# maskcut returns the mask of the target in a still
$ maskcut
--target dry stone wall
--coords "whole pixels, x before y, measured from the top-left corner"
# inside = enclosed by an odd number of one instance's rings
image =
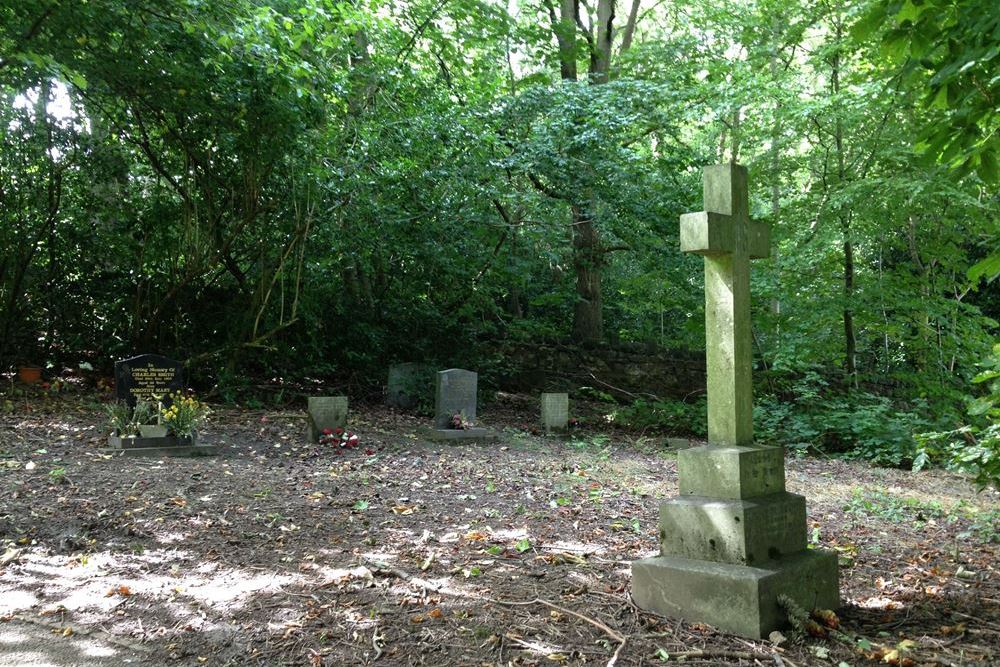
[[[537,345],[529,347],[512,347],[504,351],[509,370],[507,375],[502,379],[503,389],[526,392],[541,391],[574,391],[583,385],[606,391],[619,398],[629,398],[626,393],[680,399],[704,392],[706,372],[704,352],[671,351],[641,346],[597,347],[580,347],[563,345]]]

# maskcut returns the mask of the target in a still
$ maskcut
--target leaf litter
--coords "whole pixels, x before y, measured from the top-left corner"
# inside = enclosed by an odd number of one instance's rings
[[[789,490],[807,496],[811,543],[840,553],[843,609],[810,614],[803,633],[791,629],[757,642],[719,633],[707,625],[657,617],[635,608],[629,596],[629,562],[656,552],[658,501],[676,493],[676,461],[646,438],[620,431],[582,431],[569,440],[539,436],[524,402],[489,406],[488,424],[502,431],[500,444],[448,446],[421,441],[422,419],[372,404],[355,408],[349,428],[361,437],[360,447],[338,452],[307,443],[303,412],[218,409],[205,437],[220,446],[222,455],[209,459],[123,459],[103,453],[103,414],[90,398],[69,396],[47,409],[14,411],[0,417],[0,468],[6,495],[0,514],[0,621],[50,622],[67,642],[82,631],[104,632],[120,643],[146,647],[150,664],[275,665],[419,664],[496,665],[614,664],[957,665],[995,664],[1000,657],[1000,585],[997,578],[1000,501],[995,491],[977,494],[963,478],[941,471],[910,473],[846,461],[790,458],[786,463]]]

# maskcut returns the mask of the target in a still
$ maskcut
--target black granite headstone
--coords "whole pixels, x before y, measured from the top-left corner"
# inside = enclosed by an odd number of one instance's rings
[[[146,354],[115,362],[115,382],[117,398],[125,401],[133,408],[138,400],[143,400],[155,402],[170,393],[184,388],[182,363],[160,355]]]

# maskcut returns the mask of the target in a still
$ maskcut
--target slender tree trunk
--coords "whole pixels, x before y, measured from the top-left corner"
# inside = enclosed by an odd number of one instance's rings
[[[577,296],[574,313],[573,339],[581,343],[599,343],[603,338],[603,321],[601,279],[603,257],[599,237],[592,216],[576,205],[572,206],[574,263]]]
[[[851,214],[842,210],[840,217],[843,240],[844,261],[843,280],[843,297],[844,301],[843,322],[845,341],[845,379],[851,386],[858,386],[858,376],[856,359],[857,353],[857,344],[853,310],[855,274],[851,221]],[[845,151],[843,140],[843,122],[838,109],[836,116],[834,137],[837,157],[838,187],[845,187],[847,173]],[[831,86],[835,98],[839,95],[840,89],[841,60],[839,51],[834,54],[832,61]],[[839,46],[843,38],[841,24],[837,21],[835,35]]]

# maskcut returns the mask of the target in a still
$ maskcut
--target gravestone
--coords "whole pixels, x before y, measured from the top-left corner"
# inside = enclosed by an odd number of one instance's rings
[[[435,387],[435,405],[434,430],[429,434],[433,440],[493,440],[497,437],[491,430],[476,426],[477,408],[478,377],[475,372],[461,369],[451,369],[437,372]],[[453,420],[458,417],[469,425],[465,428],[453,428]]]
[[[568,429],[569,411],[569,402],[567,393],[541,393],[541,421],[546,433],[560,432],[564,432]]]
[[[785,594],[806,610],[839,607],[837,556],[829,551],[807,549],[805,498],[785,491],[783,450],[753,444],[749,260],[769,255],[769,228],[749,219],[746,169],[736,164],[706,167],[704,171],[705,212],[681,215],[681,248],[704,256],[705,270],[709,444],[678,452],[679,496],[660,505],[660,555],[632,563],[633,600],[639,607],[661,614],[709,624],[739,635],[760,639],[788,622],[776,599]]]
[[[419,363],[404,363],[391,366],[388,371],[386,401],[388,406],[410,411],[418,406],[422,397],[429,395],[431,389],[434,385],[434,372],[428,365]]]
[[[318,442],[325,429],[346,428],[348,405],[348,398],[344,396],[325,396],[323,397],[309,397],[307,401],[307,409],[310,433],[310,441],[314,443]]]
[[[184,389],[183,368],[181,363],[161,355],[144,354],[115,362],[114,367],[116,398],[134,409],[139,400],[161,404],[165,407],[171,405],[170,394]],[[141,435],[129,436],[113,433],[108,439],[108,451],[127,456],[175,456],[212,455],[217,453],[217,448],[202,441],[194,434],[189,436],[161,435],[146,437]]]
[[[183,389],[183,367],[181,363],[160,355],[144,354],[116,362],[114,366],[116,395],[118,400],[126,402],[130,407],[134,408],[138,399],[155,403],[170,393]]]

